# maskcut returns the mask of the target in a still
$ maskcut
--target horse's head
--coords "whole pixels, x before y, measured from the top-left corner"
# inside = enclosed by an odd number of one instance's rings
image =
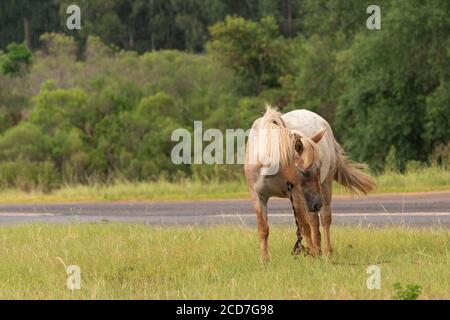
[[[283,174],[288,181],[294,185],[298,185],[303,193],[308,210],[311,212],[317,213],[321,208],[323,204],[323,198],[321,186],[321,177],[320,179],[321,163],[317,143],[321,140],[327,130],[324,129],[309,138],[302,136],[299,132],[293,131],[291,133],[294,146],[293,158],[291,164],[283,169]]]

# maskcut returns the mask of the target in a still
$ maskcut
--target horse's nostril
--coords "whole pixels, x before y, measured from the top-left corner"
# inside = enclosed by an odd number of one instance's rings
[[[321,209],[322,205],[323,204],[318,204],[320,203],[314,205],[314,209],[315,211],[319,211]]]

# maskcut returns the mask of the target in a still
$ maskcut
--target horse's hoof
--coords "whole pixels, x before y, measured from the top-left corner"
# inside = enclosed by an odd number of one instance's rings
[[[271,260],[270,257],[268,258],[261,258],[261,262],[263,266],[264,264],[264,266],[269,264]]]
[[[309,255],[313,257],[317,257],[321,255],[322,253],[320,249],[313,248],[309,248],[308,252],[308,256]]]
[[[301,255],[299,254],[304,253],[306,252],[306,248],[298,241],[297,241],[294,246],[293,251],[292,249],[291,255],[296,256]]]
[[[262,253],[264,254],[261,254],[261,261],[264,265],[269,263],[271,259],[270,254],[266,253]]]

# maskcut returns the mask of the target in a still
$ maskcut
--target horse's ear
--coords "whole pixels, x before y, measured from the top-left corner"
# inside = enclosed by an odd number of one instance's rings
[[[317,133],[313,135],[310,139],[316,143],[317,143],[321,140],[324,135],[326,131],[326,128]]]
[[[294,133],[295,142],[294,147],[295,149],[298,154],[301,154],[304,148],[303,149],[303,144],[301,140],[301,137],[299,135],[295,134]]]

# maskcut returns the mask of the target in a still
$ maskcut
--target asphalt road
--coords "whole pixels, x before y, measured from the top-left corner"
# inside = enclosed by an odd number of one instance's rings
[[[12,224],[26,222],[114,222],[118,221],[127,222],[139,222],[160,225],[210,225],[227,223],[242,224],[255,224],[255,213],[248,200],[214,200],[210,201],[145,202],[114,202],[24,205],[0,205],[0,225]],[[437,226],[450,228],[450,192],[379,195],[360,197],[335,197],[332,204],[333,224],[346,225],[373,225],[378,226],[403,224],[416,227]],[[285,199],[270,199],[269,204],[269,219],[271,224],[278,223],[294,223],[292,210],[289,201]]]

